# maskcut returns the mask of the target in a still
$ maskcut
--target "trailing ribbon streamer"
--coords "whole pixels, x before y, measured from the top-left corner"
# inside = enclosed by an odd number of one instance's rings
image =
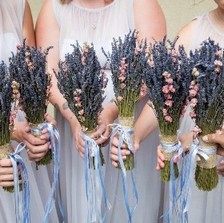
[[[14,152],[9,155],[11,161],[13,166],[14,186],[14,196],[15,202],[16,222],[19,223],[30,223],[30,213],[29,209],[30,205],[30,193],[29,184],[28,173],[26,168],[25,163],[21,156],[19,154],[26,146],[25,144],[21,143],[19,143]],[[18,167],[18,163],[20,168],[24,187],[23,190],[23,201],[22,206],[19,192],[19,184]],[[24,213],[21,216],[20,210],[21,205]]]
[[[133,154],[134,152],[134,148],[132,138],[131,136],[134,132],[134,130],[125,128],[119,124],[110,124],[112,125],[108,125],[112,128],[111,138],[110,145],[111,148],[112,140],[117,134],[119,136],[118,151],[118,159],[121,169],[122,183],[122,187],[124,199],[125,204],[128,216],[128,222],[131,223],[132,221],[132,216],[137,206],[138,202],[138,195],[137,188],[133,172],[134,171],[130,170],[133,189],[134,194],[136,202],[135,206],[131,209],[129,202],[127,188],[127,183],[126,181],[127,175],[123,159],[121,153],[121,147],[123,143],[126,143],[129,149]]]
[[[213,148],[207,149],[201,149],[200,144],[199,146],[199,142],[196,138],[196,140],[194,140],[190,148],[189,154],[187,154],[183,160],[183,163],[184,171],[182,171],[180,184],[179,198],[177,200],[178,206],[179,204],[178,211],[178,222],[183,223],[187,223],[188,221],[188,212],[190,200],[191,190],[194,178],[194,172],[196,164],[197,155],[199,155],[205,160],[209,160],[209,154],[214,154],[217,150]]]
[[[178,194],[178,188],[181,183],[182,178],[177,178],[176,180],[175,174],[174,163],[174,159],[180,158],[184,152],[180,142],[176,142],[172,144],[169,144],[161,143],[161,145],[166,153],[176,153],[171,157],[170,162],[170,171],[169,190],[169,205],[168,212],[164,215],[166,220],[166,218],[168,218],[168,222],[174,222],[173,219],[178,215],[178,211],[177,202],[179,197]]]
[[[50,195],[46,204],[45,208],[45,212],[44,217],[42,221],[44,223],[48,223],[48,219],[53,207],[53,202],[55,199],[57,193],[59,195],[58,186],[59,177],[60,163],[60,137],[59,133],[57,129],[53,127],[53,125],[49,123],[43,123],[39,125],[38,126],[38,130],[35,130],[42,132],[42,130],[47,129],[50,137],[51,152],[53,159],[52,157],[53,163],[53,182],[52,182]],[[58,201],[59,209],[61,213],[63,219],[64,221],[64,213],[61,202],[60,197],[60,196],[57,197],[59,197]]]
[[[104,202],[107,209],[109,210],[111,207],[111,205],[108,200],[102,172],[102,165],[100,155],[100,150],[98,144],[93,139],[88,136],[84,134],[82,136],[84,140],[85,144],[85,153],[84,157],[85,167],[85,180],[86,194],[88,205],[88,222],[98,222],[103,223],[105,219],[106,215],[106,211],[102,217],[101,212],[101,194],[102,192]]]

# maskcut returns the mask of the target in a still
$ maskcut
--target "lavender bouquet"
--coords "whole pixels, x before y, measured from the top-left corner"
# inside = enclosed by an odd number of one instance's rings
[[[10,158],[9,157],[9,155],[12,151],[10,140],[11,140],[10,135],[10,127],[11,129],[13,123],[10,118],[11,116],[11,107],[13,91],[12,92],[11,81],[10,77],[6,64],[3,62],[1,62],[0,67],[0,159]],[[3,187],[3,189],[7,191],[11,192],[15,191],[13,186],[9,187]]]
[[[193,80],[190,85],[189,96],[190,105],[192,109],[191,114],[192,119],[195,121],[195,131],[197,134],[197,139],[194,143],[198,150],[198,158],[195,176],[196,183],[199,189],[206,191],[209,191],[216,187],[218,182],[218,177],[216,169],[216,153],[217,145],[213,143],[206,143],[201,140],[203,136],[214,132],[221,127],[223,122],[224,102],[223,100],[224,96],[224,79],[223,62],[224,64],[223,50],[213,40],[209,39],[201,43],[201,47],[190,54],[190,58],[195,65],[192,71]]]
[[[67,101],[69,107],[76,116],[82,127],[83,132],[89,136],[96,130],[98,123],[98,117],[103,108],[102,109],[102,104],[104,100],[104,90],[107,84],[107,79],[104,70],[102,69],[95,52],[94,46],[85,44],[82,49],[78,44],[73,46],[73,53],[65,55],[65,60],[59,62],[59,71],[56,75],[58,80],[58,87],[60,91],[63,95]],[[102,165],[104,162],[103,155],[100,149]]]
[[[165,167],[161,171],[161,179],[164,181],[170,181],[170,163],[174,154],[178,152],[179,146],[177,135],[177,132],[179,128],[179,122],[188,93],[188,90],[191,79],[190,71],[192,65],[186,55],[184,48],[180,45],[178,49],[175,49],[175,44],[176,40],[172,42],[166,39],[166,37],[160,42],[155,42],[151,47],[148,57],[148,62],[145,68],[145,82],[148,88],[148,92],[151,100],[149,104],[154,109],[159,125],[161,142],[163,149],[162,151],[165,157]],[[174,164],[174,177],[178,178],[178,169],[177,164]]]
[[[48,54],[48,52],[51,47],[45,50],[39,49],[34,48],[26,45],[24,40],[23,44],[17,47],[17,53],[13,54],[10,60],[9,70],[15,83],[19,84],[19,94],[20,92],[19,105],[26,114],[26,118],[29,123],[31,129],[31,133],[38,138],[42,133],[41,133],[44,121],[45,121],[44,116],[45,115],[48,103],[49,92],[51,84],[51,76],[47,73],[46,64],[46,57]],[[51,152],[50,149],[47,153],[40,161],[36,162],[37,166],[42,165],[48,165],[51,161]]]
[[[133,134],[134,116],[135,106],[141,92],[142,87],[143,83],[143,71],[144,65],[141,61],[145,61],[146,56],[145,52],[147,47],[145,41],[137,41],[137,36],[138,32],[134,31],[128,33],[124,38],[114,39],[112,43],[112,52],[110,56],[105,53],[107,58],[110,63],[112,75],[112,79],[114,88],[115,96],[115,102],[118,107],[119,111],[119,122],[122,127],[127,130],[128,134]],[[131,153],[124,162],[125,170],[132,170],[134,167],[134,156],[133,141],[131,137],[129,137],[123,140],[126,142]]]
[[[85,144],[85,154],[84,158],[86,189],[86,194],[88,205],[88,217],[91,222],[101,222],[102,218],[100,209],[101,205],[99,202],[103,193],[106,205],[109,209],[109,204],[107,200],[105,186],[103,180],[101,167],[104,163],[104,159],[101,150],[94,139],[90,138],[91,134],[96,130],[98,123],[98,117],[103,108],[102,105],[104,98],[103,94],[107,84],[106,72],[102,69],[95,52],[94,46],[86,44],[82,47],[78,44],[73,45],[73,52],[65,55],[65,60],[58,63],[59,70],[56,76],[58,80],[58,88],[68,103],[68,105],[71,110],[76,116],[82,127],[83,135],[82,134]]]

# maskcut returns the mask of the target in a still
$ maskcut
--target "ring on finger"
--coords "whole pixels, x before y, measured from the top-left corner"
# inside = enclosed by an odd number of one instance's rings
[[[106,137],[101,134],[100,137],[102,139],[108,139],[108,137]]]

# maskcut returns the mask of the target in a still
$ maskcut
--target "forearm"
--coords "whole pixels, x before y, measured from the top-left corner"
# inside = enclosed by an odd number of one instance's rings
[[[109,123],[107,124],[113,123],[116,118],[117,120],[118,114],[118,108],[115,103],[116,102],[111,102],[107,104],[104,108],[101,113],[101,116],[106,117],[108,117],[108,121]]]
[[[78,120],[75,115],[71,110],[68,105],[68,104],[66,100],[60,92],[57,86],[57,80],[55,76],[53,74],[52,77],[52,86],[50,91],[50,95],[49,99],[50,101],[61,114],[70,124],[74,125],[79,124]]]
[[[158,128],[158,124],[157,119],[153,110],[148,104],[146,104],[143,109],[140,115],[136,121],[134,127],[135,142],[141,143],[157,126]]]

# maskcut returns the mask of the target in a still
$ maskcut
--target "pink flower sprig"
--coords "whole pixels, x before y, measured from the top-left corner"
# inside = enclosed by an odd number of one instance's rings
[[[159,124],[161,133],[163,135],[175,135],[179,127],[179,120],[182,113],[185,102],[188,95],[189,84],[192,79],[191,73],[193,66],[190,61],[183,47],[181,45],[177,50],[175,47],[175,40],[173,43],[165,38],[164,37],[163,41],[151,44],[151,48],[148,54],[148,58],[146,66],[144,70],[145,74],[145,82],[148,88],[148,92],[151,100],[153,103]]]
[[[164,94],[165,100],[166,98],[163,110],[163,113],[165,121],[171,123],[173,120],[168,111],[170,110],[168,109],[172,109],[173,103],[174,103],[172,99],[172,94],[175,93],[175,89],[173,85],[173,80],[170,73],[166,71],[161,75],[165,78],[165,83],[167,84],[162,87],[162,91]]]
[[[116,103],[118,107],[120,116],[127,117],[133,116],[136,103],[140,95],[140,92],[144,94],[142,86],[143,82],[143,72],[147,59],[146,54],[146,50],[147,46],[146,41],[138,41],[138,32],[134,30],[129,32],[124,38],[120,37],[112,42],[112,50],[111,54],[108,54],[104,51],[103,51],[109,62],[112,74],[112,78],[116,100]]]

